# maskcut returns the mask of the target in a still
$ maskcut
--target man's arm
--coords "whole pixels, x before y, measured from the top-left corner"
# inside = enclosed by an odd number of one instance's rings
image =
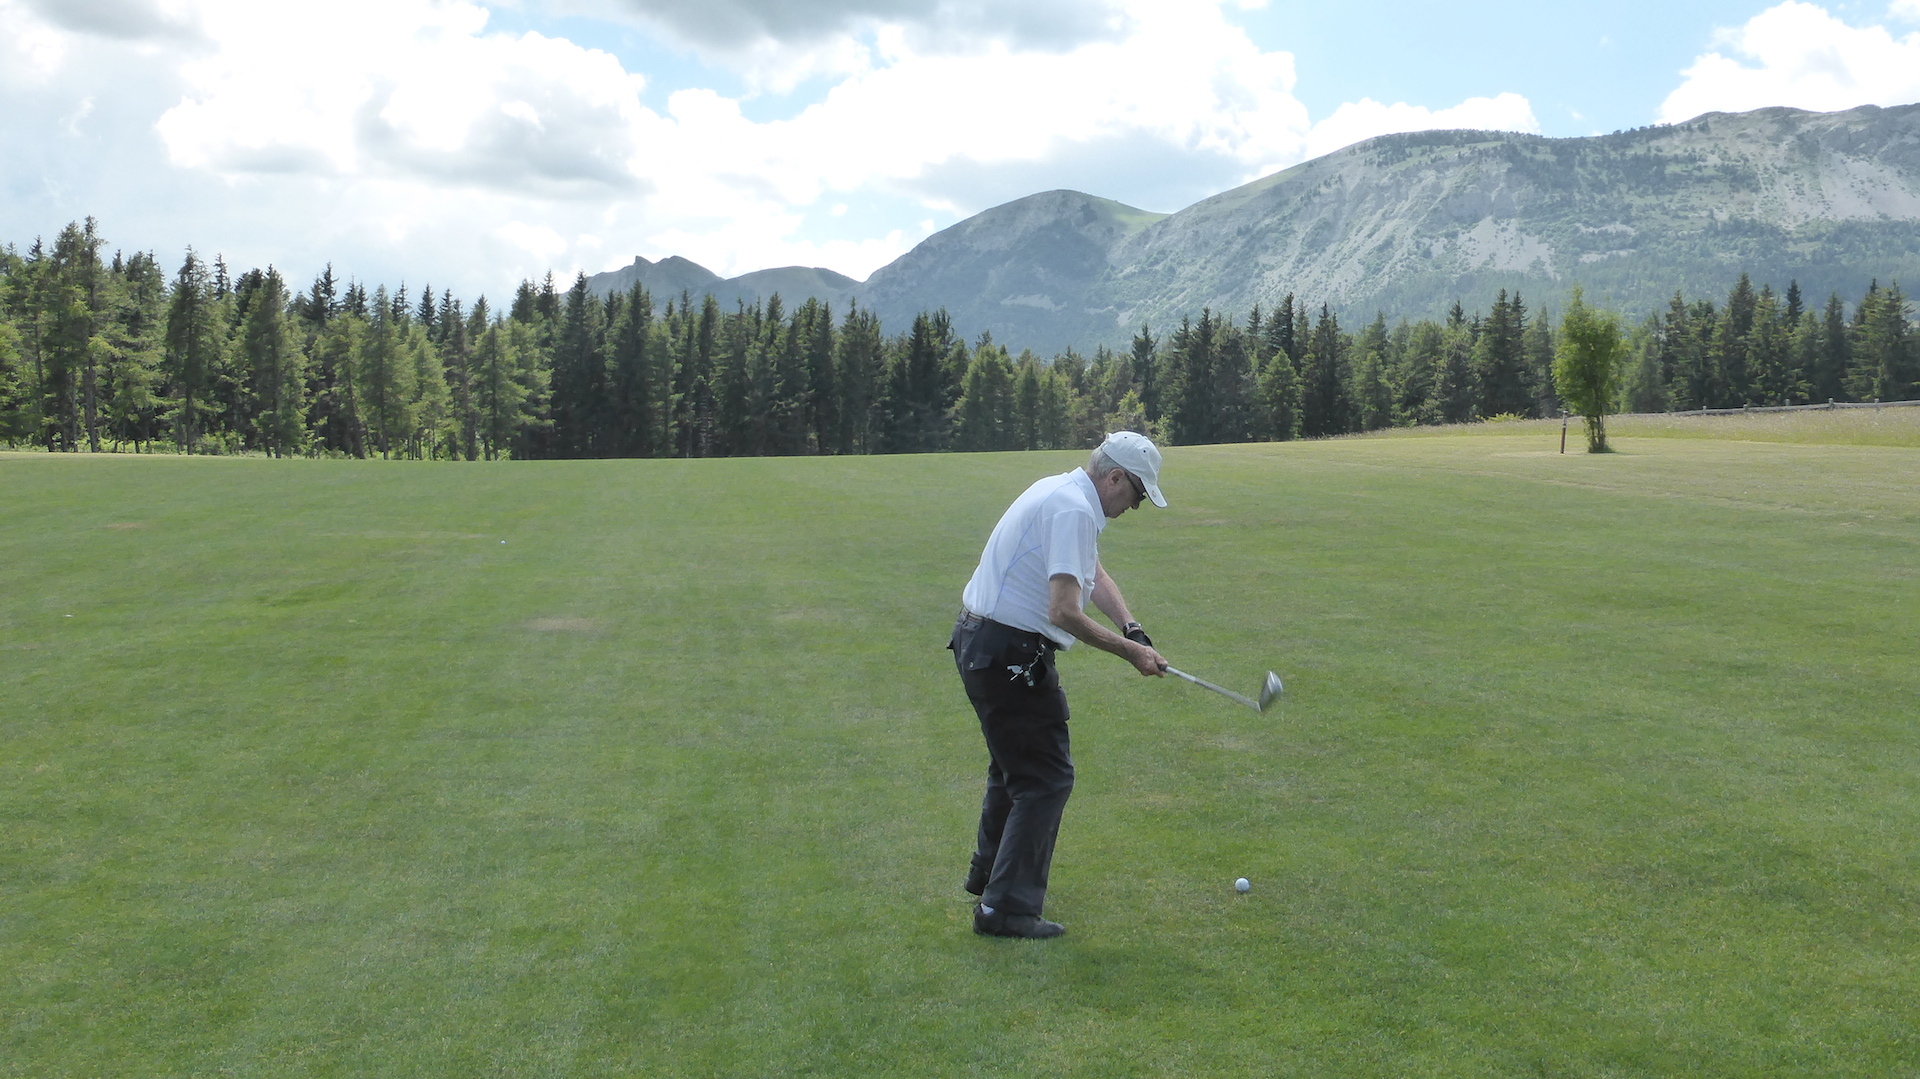
[[[1116,584],[1108,575],[1101,564],[1096,563],[1095,583],[1091,596],[1092,603],[1109,618],[1115,626],[1123,628],[1133,620],[1124,600]]]
[[[1128,660],[1144,675],[1162,676],[1168,664],[1154,648],[1132,641],[1100,625],[1080,610],[1080,583],[1072,574],[1056,574],[1049,579],[1049,621],[1068,632],[1080,641]],[[1096,598],[1099,594],[1100,581],[1104,580],[1114,599],[1118,600],[1118,592],[1103,572],[1096,577]],[[1112,616],[1114,611],[1102,604],[1100,609]],[[1120,614],[1125,615],[1124,602],[1119,602]],[[1119,623],[1130,619],[1115,618]]]

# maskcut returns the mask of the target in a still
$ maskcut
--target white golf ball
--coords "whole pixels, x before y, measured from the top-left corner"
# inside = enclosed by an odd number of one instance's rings
[[[1244,893],[1250,891],[1251,885],[1250,881],[1244,877],[1240,877],[1233,883],[1237,892]]]

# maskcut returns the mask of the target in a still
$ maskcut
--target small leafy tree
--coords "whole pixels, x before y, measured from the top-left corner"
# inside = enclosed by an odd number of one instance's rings
[[[1624,345],[1618,318],[1613,313],[1596,310],[1585,305],[1581,289],[1576,285],[1562,322],[1554,366],[1554,378],[1558,394],[1570,409],[1582,415],[1590,453],[1609,452],[1603,421],[1615,402]]]

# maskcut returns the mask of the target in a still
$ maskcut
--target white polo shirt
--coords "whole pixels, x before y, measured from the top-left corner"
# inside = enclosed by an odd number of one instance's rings
[[[1037,481],[1013,502],[990,534],[978,566],[962,594],[966,610],[1016,628],[1044,634],[1064,649],[1075,643],[1071,634],[1048,621],[1050,577],[1063,573],[1073,575],[1080,583],[1080,606],[1083,611],[1093,591],[1098,560],[1097,537],[1108,522],[1094,484],[1082,468]]]

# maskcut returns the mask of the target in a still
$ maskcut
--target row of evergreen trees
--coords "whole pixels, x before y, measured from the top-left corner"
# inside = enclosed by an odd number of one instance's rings
[[[1908,304],[1897,283],[1883,290],[1875,280],[1850,316],[1838,294],[1830,295],[1821,310],[1806,306],[1796,282],[1781,296],[1765,285],[1756,292],[1744,272],[1721,307],[1676,293],[1665,312],[1650,315],[1631,336],[1631,362],[1622,382],[1625,411],[1648,412],[1835,401],[1905,400],[1913,397],[1920,382],[1920,351],[1908,315]]]
[[[855,306],[838,315],[815,299],[788,311],[779,298],[723,311],[711,296],[656,299],[640,287],[601,299],[580,275],[567,291],[523,281],[505,312],[426,289],[418,297],[336,281],[330,268],[297,295],[273,268],[234,275],[190,251],[170,280],[150,253],[102,259],[104,244],[92,219],[66,227],[52,244],[0,251],[0,441],[65,450],[138,449],[463,459],[866,453],[1083,447],[1124,426],[1184,444],[1318,437],[1387,427],[1556,414],[1553,325],[1502,291],[1488,314],[1389,324],[1384,314],[1350,332],[1326,304],[1314,311],[1293,297],[1237,320],[1205,310],[1160,336],[1144,325],[1128,350],[1017,356],[986,335],[968,345],[941,311],[919,315],[905,332],[888,336],[873,312]],[[1631,331],[1619,407],[1637,412],[1804,400],[1906,399],[1920,380],[1920,356],[1900,289],[1872,286],[1850,315],[1837,295],[1821,311],[1804,307],[1796,284],[1783,297],[1742,277],[1723,305],[1682,296]]]

